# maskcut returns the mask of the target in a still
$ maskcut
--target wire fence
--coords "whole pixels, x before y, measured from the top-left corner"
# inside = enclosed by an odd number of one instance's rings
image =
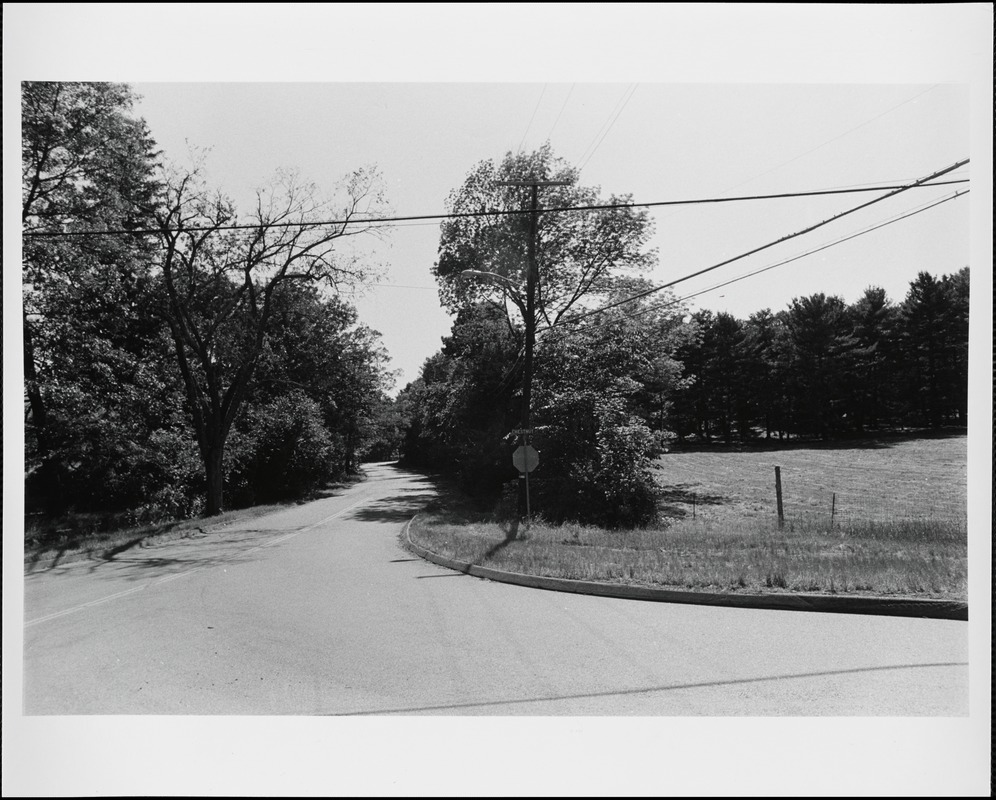
[[[967,518],[967,467],[964,436],[945,440],[913,440],[886,447],[802,448],[770,452],[672,452],[659,460],[657,478],[663,492],[662,509],[667,516],[708,520],[753,519],[779,519],[775,467],[779,467],[782,514],[786,524],[792,523],[846,526],[863,522],[932,521],[963,525]]]

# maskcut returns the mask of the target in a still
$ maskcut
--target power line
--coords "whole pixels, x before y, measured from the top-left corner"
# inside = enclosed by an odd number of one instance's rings
[[[544,84],[540,97],[535,107],[532,115],[523,136],[517,151],[520,152],[531,127],[546,91],[547,85]]]
[[[622,319],[636,318],[652,311],[657,311],[727,286],[814,254],[912,216],[968,193],[968,190],[947,197],[844,237],[818,247],[725,281],[655,306],[645,308],[627,315],[622,315]],[[589,318],[587,322],[594,321]]]
[[[582,155],[581,163],[578,164],[577,169],[579,173],[590,160],[619,117],[634,94],[638,84],[633,84],[628,93],[624,93],[621,105],[608,122],[607,127],[603,124],[605,131],[600,135],[596,133],[597,142],[585,158],[585,153],[588,153],[588,147]],[[589,149],[593,145],[589,144]],[[619,106],[619,101],[616,105]]]
[[[826,188],[830,189],[864,189],[865,187],[880,186],[894,184],[898,185],[909,182],[909,179],[900,179],[879,180],[881,181],[862,183],[850,183]],[[946,185],[954,183],[961,182],[967,171],[963,171],[959,169],[949,174],[949,180],[928,185]]]
[[[954,193],[954,194],[857,232],[792,257],[752,271],[702,290],[685,296],[680,299],[685,300],[732,284],[825,250],[913,216],[967,194],[969,190]]]
[[[554,122],[547,137],[548,140],[552,138],[553,132],[556,128],[570,98],[572,94],[576,84],[572,84],[557,117]]]
[[[537,213],[542,214],[625,209],[767,200],[918,188],[966,183],[969,179],[930,182],[918,182],[914,184],[848,188],[725,197],[717,197],[636,203],[620,203],[540,208]],[[239,230],[253,230],[261,228],[286,228],[365,224],[370,225],[406,222],[417,223],[432,220],[508,216],[532,213],[530,209],[509,209],[465,212],[342,220],[331,220],[308,222],[237,224],[213,227],[195,226],[185,228],[180,231],[193,233],[208,231]],[[102,235],[147,235],[158,234],[163,231],[157,228],[85,230],[73,231],[24,231],[22,235],[28,237],[48,237]]]
[[[577,168],[580,172],[582,162],[584,162],[589,152],[602,133],[611,123],[617,110],[623,102],[629,90],[628,87],[616,102],[606,119],[598,129],[579,159]]]
[[[819,247],[750,272],[701,290],[653,305],[628,314],[620,315],[617,319],[633,319],[649,313],[660,311],[679,304],[696,297],[803,258],[894,223],[915,215],[968,193],[966,190],[915,209]],[[566,331],[559,325],[542,329],[539,333],[543,335]],[[583,325],[595,322],[591,317],[578,324]]]
[[[937,88],[937,83],[927,89],[873,117],[842,133],[812,148],[732,186],[722,192],[724,194],[751,183],[757,179],[788,165],[842,138],[911,102]]]
[[[967,194],[971,190],[965,190],[924,205],[818,247],[703,289],[661,304],[644,308],[630,314],[622,315],[621,319],[631,319],[672,306],[698,296],[735,283],[809,256],[908,218]],[[544,332],[560,329],[549,326]],[[670,284],[681,282],[688,278],[682,278]]]
[[[617,319],[633,319],[677,305],[693,298],[739,282],[846,242],[924,212],[969,193],[970,190],[964,190],[913,209],[818,247],[754,270],[698,291],[651,306],[646,307],[631,313],[622,315]],[[521,347],[516,359],[504,375],[495,391],[501,392],[513,377],[522,357]],[[398,288],[433,290],[438,287],[407,286],[395,284],[373,284],[377,286],[388,286]],[[549,326],[539,331],[538,336],[564,330],[562,325]],[[595,321],[589,317],[585,322],[591,323]],[[688,278],[683,278],[672,283],[678,283]]]
[[[729,285],[806,257],[867,234],[879,229],[916,215],[969,193],[970,190],[964,190],[924,205],[823,245],[775,263],[743,274],[735,278],[714,285],[708,288],[683,297],[682,301]]]
[[[727,191],[731,191],[798,160],[824,147],[829,144],[842,138],[867,125],[926,94],[936,88],[936,84],[927,89],[848,130],[824,142],[819,145],[750,178],[731,187]]]
[[[582,313],[561,322],[562,325],[572,324],[591,316],[642,298],[659,291],[747,257],[786,241],[813,231],[843,217],[908,190],[925,184],[935,178],[948,173],[968,163],[968,158],[951,166],[936,172],[911,184],[854,207],[813,225],[711,266],[674,280],[660,286],[652,288],[596,309]]]

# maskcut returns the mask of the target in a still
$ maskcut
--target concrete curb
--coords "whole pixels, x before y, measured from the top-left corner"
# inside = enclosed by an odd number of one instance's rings
[[[923,599],[899,599],[801,594],[772,594],[768,595],[724,594],[674,590],[537,576],[507,572],[449,559],[415,544],[410,537],[410,527],[417,514],[405,524],[402,534],[403,544],[417,556],[440,566],[480,578],[532,588],[637,600],[760,609],[804,611],[914,617],[968,621],[968,604],[964,602]]]

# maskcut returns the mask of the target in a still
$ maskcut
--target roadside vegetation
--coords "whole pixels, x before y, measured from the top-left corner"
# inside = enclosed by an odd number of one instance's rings
[[[40,514],[27,517],[25,524],[24,549],[25,569],[30,571],[79,560],[108,558],[136,547],[141,548],[164,542],[212,533],[239,521],[250,520],[329,494],[363,479],[362,469],[341,482],[328,485],[300,499],[233,509],[208,518],[162,519],[152,522],[139,522],[133,512],[115,513],[70,513],[55,518]]]
[[[394,451],[401,436],[389,396],[393,378],[379,334],[362,323],[344,291],[368,283],[375,270],[340,244],[352,235],[380,235],[363,224],[316,224],[330,219],[351,221],[358,207],[368,214],[380,206],[382,189],[376,170],[358,170],[323,190],[291,172],[280,172],[243,212],[209,184],[201,157],[179,168],[158,148],[144,120],[134,114],[136,96],[128,85],[112,83],[25,82],[22,86],[22,266],[26,546],[55,541],[60,547],[84,537],[121,528],[168,526],[249,506],[293,501],[355,473],[362,459]]]
[[[657,524],[633,530],[611,530],[574,523],[552,525],[539,521],[521,528],[450,493],[414,521],[410,529],[413,541],[438,554],[472,564],[526,574],[677,589],[753,593],[786,591],[967,600],[967,544],[965,460],[966,436],[956,435],[940,438],[884,440],[864,447],[835,448],[807,446],[759,452],[689,452],[666,455],[657,464],[658,479],[666,486]],[[774,494],[773,464],[782,467],[785,521],[779,529]],[[831,502],[836,493],[841,511],[831,519]]]
[[[742,318],[690,308],[669,289],[655,285],[654,218],[648,209],[580,182],[580,172],[549,146],[478,162],[448,197],[433,274],[454,326],[414,380],[391,398],[394,377],[378,333],[362,323],[347,291],[370,284],[377,272],[348,246],[353,236],[379,236],[383,229],[361,220],[385,207],[384,184],[375,169],[359,169],[325,189],[284,170],[242,211],[210,185],[201,156],[185,167],[172,164],[134,109],[136,96],[125,84],[26,82],[22,88],[22,258],[26,551],[36,561],[46,553],[97,552],[187,530],[234,509],[300,501],[357,474],[360,462],[395,457],[408,467],[440,473],[467,495],[476,511],[462,519],[427,515],[416,528],[437,547],[470,548],[471,560],[519,558],[532,568],[590,578],[740,589],[956,593],[964,591],[964,437],[886,441],[883,431],[966,426],[969,267],[940,277],[921,271],[897,305],[874,285],[853,302],[820,293]],[[522,436],[543,456],[529,488],[544,524],[512,530],[519,479],[509,457]],[[783,470],[785,526],[776,525],[772,467]]]
[[[898,303],[874,285],[853,301],[822,293],[796,298],[783,310],[762,309],[746,319],[687,307],[682,299],[648,280],[659,255],[649,248],[655,219],[623,198],[601,198],[598,188],[580,185],[578,172],[547,145],[532,153],[517,153],[479,163],[450,195],[448,210],[458,215],[442,222],[439,258],[433,269],[443,303],[455,318],[450,335],[396,400],[405,425],[401,452],[404,465],[446,474],[477,502],[490,510],[506,504],[518,481],[510,457],[523,427],[542,461],[530,484],[534,499],[548,521],[621,529],[655,525],[663,485],[677,511],[694,510],[679,502],[689,480],[679,474],[656,481],[654,463],[669,464],[668,449],[785,446],[802,441],[836,444],[871,442],[893,431],[967,426],[969,267],[942,276],[920,271]],[[540,214],[531,234],[523,185],[543,181],[538,203],[547,208],[611,206],[611,211]],[[523,249],[536,236],[536,309],[530,318]],[[834,488],[827,483],[825,497],[807,490],[794,501],[830,512]],[[537,321],[540,331],[528,375],[525,364],[527,319]],[[717,467],[733,481],[716,492],[724,497],[740,483],[740,461]],[[768,488],[742,496],[746,507],[771,497]],[[892,514],[892,502],[871,507],[869,520]],[[483,207],[504,212],[494,220],[476,213]],[[858,510],[849,492],[841,513]],[[828,468],[844,470],[844,457],[830,460]]]

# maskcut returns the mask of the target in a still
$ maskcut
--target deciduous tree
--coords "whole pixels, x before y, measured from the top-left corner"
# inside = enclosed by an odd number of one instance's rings
[[[381,207],[382,197],[377,172],[360,169],[345,180],[339,198],[322,198],[315,185],[301,180],[293,173],[281,173],[272,186],[258,191],[253,209],[241,218],[230,200],[208,190],[199,171],[171,171],[164,177],[164,190],[157,219],[162,250],[161,268],[165,300],[163,312],[169,328],[207,480],[206,515],[218,514],[223,508],[225,442],[246,396],[264,346],[279,289],[294,282],[333,289],[363,281],[370,273],[364,263],[340,246],[346,238],[375,230],[362,219]]]
[[[144,122],[132,114],[134,95],[125,84],[28,82],[22,84],[23,360],[27,406],[27,464],[31,498],[36,497],[49,509],[78,501],[91,502],[89,485],[118,486],[124,497],[139,491],[122,485],[143,471],[136,462],[155,426],[144,421],[157,415],[161,381],[153,377],[159,342],[150,311],[151,241],[146,237],[126,233],[150,223],[149,208],[157,188],[153,176],[157,153]],[[120,231],[112,235],[91,235],[102,230]]]
[[[555,155],[548,143],[533,153],[507,153],[500,162],[484,161],[475,166],[462,185],[451,193],[446,207],[457,216],[442,223],[438,259],[434,267],[443,304],[453,311],[467,304],[486,302],[502,308],[510,320],[524,318],[530,202],[530,189],[505,183],[525,180],[568,181],[570,185],[541,187],[542,209],[570,208],[631,202],[628,196],[600,198],[600,188],[579,186],[577,170]],[[554,327],[565,315],[616,292],[656,262],[656,253],[647,247],[654,224],[645,209],[622,207],[609,210],[573,211],[545,211],[538,216],[536,313],[540,324]],[[460,274],[468,269],[495,273],[506,281],[468,279]]]

